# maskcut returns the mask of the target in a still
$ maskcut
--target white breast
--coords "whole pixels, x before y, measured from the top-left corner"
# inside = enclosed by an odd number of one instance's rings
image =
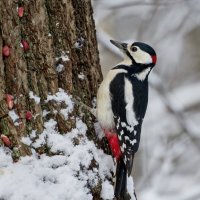
[[[115,78],[116,75],[120,73],[127,73],[127,71],[123,69],[113,69],[115,70],[110,70],[105,78],[101,84],[98,91],[97,96],[97,118],[102,128],[109,129],[113,129],[115,125],[114,124],[114,120],[111,103],[111,98],[109,89],[111,81]]]

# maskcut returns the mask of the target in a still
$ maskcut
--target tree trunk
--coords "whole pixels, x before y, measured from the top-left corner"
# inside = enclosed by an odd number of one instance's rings
[[[66,121],[63,115],[55,110],[59,111],[63,105],[52,101],[47,102],[46,99],[49,94],[53,95],[61,88],[75,97],[79,97],[83,102],[90,106],[94,97],[95,97],[98,85],[102,78],[98,55],[94,21],[92,15],[92,11],[91,2],[87,0],[23,0],[0,0],[0,52],[4,52],[0,55],[0,133],[6,135],[12,143],[13,159],[16,160],[22,155],[31,155],[30,148],[21,142],[21,138],[31,133],[34,129],[38,135],[43,132],[44,122],[51,118],[57,121],[59,130],[61,134],[69,131],[75,126],[74,117],[69,117]],[[96,140],[94,133],[93,126],[94,118],[86,110],[82,117],[84,121],[88,126],[88,137]],[[6,100],[6,94],[11,94],[14,98],[14,107],[9,109]],[[47,153],[47,149],[44,145],[43,147],[36,150],[40,153]],[[26,114],[28,110],[34,116],[32,120],[28,120]],[[71,115],[75,116],[79,116],[79,109],[76,107]],[[32,98],[30,94],[40,97],[39,103]],[[12,111],[19,116],[13,122]],[[10,51],[9,55],[6,55],[4,47],[8,47]],[[44,110],[49,112],[47,116],[42,115]]]

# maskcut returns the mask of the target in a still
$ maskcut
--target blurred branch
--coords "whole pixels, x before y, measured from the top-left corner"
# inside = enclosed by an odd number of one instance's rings
[[[200,195],[200,191],[197,189],[195,192],[194,190],[192,195],[190,192],[190,194],[182,198],[181,200],[194,200],[199,199]]]
[[[113,39],[113,37],[109,35],[102,30],[98,28],[97,31],[97,38],[101,45],[102,45],[107,49],[111,51],[113,53],[119,57],[123,58],[122,57],[122,55],[116,47],[110,43],[110,39]]]
[[[172,2],[145,2],[139,1],[137,2],[130,2],[124,3],[117,5],[109,7],[111,9],[117,9],[126,8],[132,6],[141,6],[139,5],[146,6],[152,6],[156,5],[159,6],[166,5],[164,6],[172,4]]]
[[[175,168],[175,163],[179,160],[177,159],[182,159],[184,155],[186,150],[185,147],[186,146],[190,145],[195,148],[196,147],[192,145],[192,141],[190,139],[188,135],[182,135],[180,134],[172,141],[167,145],[166,149],[163,150],[162,155],[163,153],[162,160],[163,161],[160,161],[157,156],[156,158],[155,153],[151,153],[151,159],[148,164],[148,171],[141,178],[138,184],[138,190],[141,190],[149,184],[148,180],[152,180],[151,176],[155,176],[156,173],[158,175],[154,181],[154,185],[160,185],[160,182],[170,175],[171,171]],[[200,159],[198,155],[198,148],[193,158],[190,162],[186,162],[184,165],[185,168],[188,168],[195,164]],[[159,168],[159,175],[157,172]],[[199,176],[199,173],[195,175]],[[178,199],[183,199],[179,197]],[[167,164],[167,169],[166,167]]]
[[[200,147],[196,142],[196,136],[195,138],[196,132],[194,132],[190,125],[185,117],[184,113],[180,108],[176,107],[174,103],[172,102],[171,101],[168,95],[167,96],[166,88],[165,88],[161,79],[158,74],[152,73],[152,78],[150,83],[152,87],[156,90],[162,99],[164,104],[167,109],[167,111],[175,116],[183,132],[184,133],[188,135],[192,141],[200,151]]]
[[[154,5],[159,6],[166,6],[173,5],[177,3],[179,3],[183,1],[188,1],[186,0],[174,0],[170,1],[169,0],[165,1],[156,1],[152,2],[142,1],[129,1],[116,4],[118,3],[116,3],[112,5],[111,3],[110,7],[108,2],[105,3],[106,7],[106,8],[113,9],[118,9],[125,8],[133,6],[156,6]],[[104,2],[101,2],[102,5],[104,5]]]

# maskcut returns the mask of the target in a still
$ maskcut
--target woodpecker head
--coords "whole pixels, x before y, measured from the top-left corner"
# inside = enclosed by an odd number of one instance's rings
[[[156,55],[156,53],[152,47],[147,44],[140,42],[135,42],[130,44],[116,41],[112,40],[110,40],[110,42],[121,50],[125,56],[125,60],[127,61],[131,61],[129,62],[134,65],[137,64],[146,68],[147,67],[151,67],[151,68],[155,66],[157,58]]]

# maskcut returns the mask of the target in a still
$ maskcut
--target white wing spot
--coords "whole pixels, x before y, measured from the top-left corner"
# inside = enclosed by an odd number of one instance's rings
[[[138,131],[134,130],[134,136],[136,136],[137,132]]]
[[[132,141],[130,141],[130,144],[135,145],[133,144],[137,143],[137,140],[135,139]]]
[[[123,153],[124,151],[124,149],[122,145],[121,148],[120,148]]]
[[[119,129],[119,123],[117,123],[116,128]]]
[[[130,132],[132,132],[134,130],[134,126],[131,126],[130,124],[130,126],[124,122],[121,122],[121,126],[124,128],[125,128]],[[137,121],[137,123],[138,123],[138,122]]]
[[[127,160],[126,156],[125,155],[124,160],[126,164]]]
[[[126,150],[126,144],[124,142],[122,146],[124,150],[125,148]]]
[[[134,126],[128,126],[126,127],[129,132],[132,132],[134,130]]]
[[[129,140],[129,137],[127,136],[125,136],[125,140]]]
[[[126,127],[126,123],[125,122],[121,122],[121,126],[124,127]]]

